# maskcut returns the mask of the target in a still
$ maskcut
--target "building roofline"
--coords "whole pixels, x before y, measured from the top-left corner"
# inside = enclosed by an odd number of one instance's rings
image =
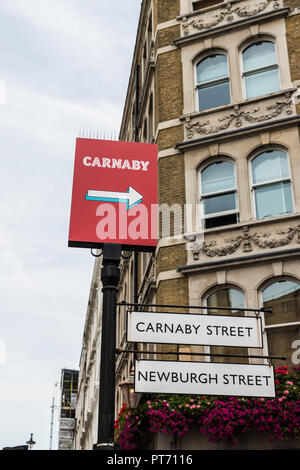
[[[131,66],[128,82],[127,91],[124,104],[121,123],[120,128],[119,134],[119,138],[120,138],[124,128],[125,120],[126,113],[128,112],[128,106],[130,101],[130,97],[134,84],[135,68],[137,64],[137,58],[139,51],[140,43],[139,38],[141,34],[142,29],[144,26],[144,17],[147,10],[147,7],[150,0],[142,0],[140,13],[139,17],[134,49]]]

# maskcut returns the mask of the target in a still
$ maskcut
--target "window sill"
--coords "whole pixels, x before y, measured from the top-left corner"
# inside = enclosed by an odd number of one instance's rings
[[[191,119],[205,116],[209,114],[226,111],[234,108],[235,106],[250,105],[254,103],[261,102],[267,100],[271,98],[275,98],[284,94],[288,93],[293,94],[298,88],[293,87],[286,89],[282,90],[272,93],[253,98],[247,99],[242,100],[237,102],[233,102],[227,105],[223,106],[216,107],[201,111],[196,111],[189,113],[183,115],[179,117],[180,121],[183,121]]]
[[[297,326],[300,326],[300,322],[298,321],[294,322],[292,322],[286,323],[265,325],[265,329],[267,330],[281,328],[285,328]]]

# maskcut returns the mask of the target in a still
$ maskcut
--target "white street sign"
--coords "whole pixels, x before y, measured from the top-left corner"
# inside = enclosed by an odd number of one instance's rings
[[[206,363],[194,362],[170,361],[135,360],[135,392],[148,393],[189,394],[211,395],[265,397],[275,397],[274,367],[269,365],[231,364],[204,362]]]
[[[133,312],[127,312],[127,342],[179,344],[219,346],[244,347],[251,348],[262,348],[263,344],[262,335],[261,318],[254,316],[243,316],[187,314],[175,313]]]

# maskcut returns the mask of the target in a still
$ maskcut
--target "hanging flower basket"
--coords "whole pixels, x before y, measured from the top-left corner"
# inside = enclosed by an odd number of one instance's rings
[[[121,450],[132,450],[139,449],[144,438],[152,433],[164,433],[182,438],[187,436],[192,426],[197,425],[200,434],[207,437],[211,442],[217,443],[223,441],[237,445],[239,435],[248,433],[252,431],[268,435],[270,440],[279,439],[299,439],[300,425],[300,368],[289,369],[284,366],[275,369],[276,398],[269,399],[259,398],[217,397],[178,395],[157,395],[145,396],[136,409],[127,410],[124,404],[115,423],[115,438]]]

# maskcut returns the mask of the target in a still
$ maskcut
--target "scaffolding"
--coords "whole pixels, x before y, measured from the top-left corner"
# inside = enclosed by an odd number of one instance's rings
[[[79,370],[63,369],[61,376],[61,381],[60,385],[61,391],[60,416],[59,435],[59,444],[58,448],[61,450],[71,450],[73,446],[74,433],[75,429],[75,415],[78,387],[78,382]]]
[[[77,396],[78,388],[78,374],[79,374],[78,370],[63,369],[61,376],[61,418],[75,418],[75,412]]]

